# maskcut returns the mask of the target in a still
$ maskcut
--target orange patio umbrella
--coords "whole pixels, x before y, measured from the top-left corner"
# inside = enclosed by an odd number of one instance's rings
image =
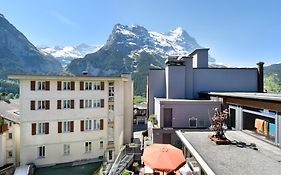
[[[177,170],[185,164],[186,162],[185,158],[181,150],[169,144],[153,144],[144,149],[144,153],[143,154],[142,159],[145,165],[155,170],[165,172],[171,172]]]

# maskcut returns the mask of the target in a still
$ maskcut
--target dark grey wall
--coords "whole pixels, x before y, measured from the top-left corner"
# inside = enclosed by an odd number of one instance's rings
[[[258,89],[257,84],[257,70],[255,69],[193,69],[195,71],[193,72],[194,78],[193,76],[194,83],[194,89],[193,93],[195,98],[198,97],[198,92],[206,91],[227,92],[225,91],[236,92],[257,92]]]

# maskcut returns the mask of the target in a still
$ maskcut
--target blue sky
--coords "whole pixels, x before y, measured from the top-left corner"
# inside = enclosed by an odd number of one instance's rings
[[[223,0],[116,0],[48,0],[44,1],[38,0],[0,0],[0,12],[28,38],[34,45],[46,45],[50,46],[59,45],[76,45],[81,43],[94,44],[101,44],[105,43],[115,24],[118,23],[129,25],[136,24],[142,25],[151,31],[166,32],[179,26],[183,28],[192,36],[197,40],[200,45],[210,48],[210,53],[218,62],[233,66],[254,66],[257,61],[263,61],[267,64],[271,64],[281,62],[281,1],[275,0],[235,0],[231,1]]]

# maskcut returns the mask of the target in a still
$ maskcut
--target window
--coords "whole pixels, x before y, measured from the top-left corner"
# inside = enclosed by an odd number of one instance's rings
[[[92,90],[92,82],[85,82],[85,90]]]
[[[85,108],[92,108],[92,100],[85,100]]]
[[[94,128],[94,130],[96,130],[100,129],[100,126],[99,121],[95,120],[93,120]]]
[[[205,121],[203,120],[199,120],[198,123],[198,127],[205,127]]]
[[[104,148],[103,147],[103,141],[100,141],[100,149]]]
[[[36,89],[41,90],[46,90],[46,82],[44,81],[39,81],[37,82],[38,88]]]
[[[14,122],[9,122],[9,126],[11,127],[13,123]]]
[[[63,109],[70,109],[71,107],[71,100],[63,100]]]
[[[45,156],[45,146],[41,146],[39,147],[38,148],[38,157],[40,158],[44,158]]]
[[[13,152],[12,151],[8,151],[8,158],[14,157],[13,156]]]
[[[113,160],[113,151],[111,150],[110,149],[108,153],[109,157],[108,160],[109,158],[109,161]]]
[[[63,82],[63,90],[71,90],[71,82]]]
[[[109,92],[108,90],[109,94],[109,101],[112,102],[114,101],[114,84],[115,83],[111,82],[109,84]]]
[[[114,104],[109,104],[109,111],[114,111]]]
[[[100,90],[101,89],[100,86],[100,82],[94,82],[93,85],[93,90]]]
[[[32,123],[31,128],[31,133],[32,135],[41,134],[49,134],[49,123],[47,122],[45,123]]]
[[[38,101],[38,109],[45,109],[46,108],[46,104],[45,101]]]
[[[88,131],[93,129],[92,124],[92,120],[85,120],[85,130]]]
[[[192,128],[196,128],[197,126],[197,118],[192,117],[192,118],[189,119],[189,126]]]
[[[64,155],[70,155],[70,144],[64,144],[63,147],[64,151]]]
[[[93,107],[96,108],[102,106],[100,104],[100,100],[93,100]]]
[[[91,152],[92,148],[92,143],[90,142],[85,142],[85,152],[87,153]]]
[[[71,132],[72,131],[71,126],[71,121],[64,121],[63,124],[63,132]]]
[[[38,126],[37,129],[37,134],[45,134],[45,123],[38,123],[37,126]]]
[[[8,138],[11,139],[12,139],[12,133],[9,133]]]

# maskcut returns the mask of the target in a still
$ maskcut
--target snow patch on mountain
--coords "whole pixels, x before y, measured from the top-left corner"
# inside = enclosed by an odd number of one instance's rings
[[[59,60],[63,66],[64,67],[65,67],[74,59],[78,58],[82,58],[86,55],[90,53],[93,53],[100,49],[102,46],[97,45],[79,44],[81,45],[73,46],[63,46],[45,47],[38,47],[43,54],[47,55],[51,55]]]

